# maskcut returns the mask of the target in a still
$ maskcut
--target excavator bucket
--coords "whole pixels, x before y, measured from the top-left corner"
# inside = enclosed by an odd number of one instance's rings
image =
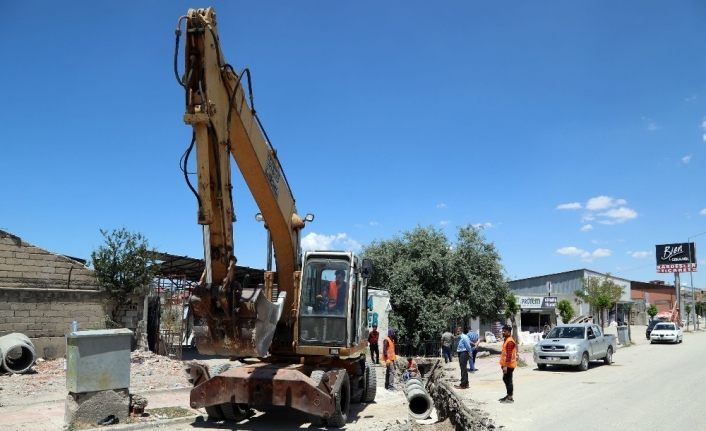
[[[262,288],[243,288],[239,300],[233,310],[226,311],[213,306],[217,301],[205,300],[203,295],[193,295],[190,302],[196,315],[206,318],[207,326],[198,326],[194,328],[194,336],[196,347],[200,353],[210,355],[221,355],[235,357],[256,357],[261,358],[267,356],[273,339],[277,323],[281,315],[286,296],[286,292],[280,292],[277,300],[273,303],[265,295]],[[205,306],[208,302],[212,306]]]

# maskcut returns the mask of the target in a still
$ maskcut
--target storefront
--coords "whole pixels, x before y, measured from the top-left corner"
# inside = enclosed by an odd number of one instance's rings
[[[541,332],[544,325],[552,326],[556,325],[556,314],[555,309],[557,301],[557,297],[547,296],[517,296],[518,304],[520,307],[520,331]]]

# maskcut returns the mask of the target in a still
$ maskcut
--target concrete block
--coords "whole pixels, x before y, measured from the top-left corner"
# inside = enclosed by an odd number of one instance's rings
[[[66,427],[83,427],[91,425],[94,426],[99,422],[112,415],[116,417],[120,423],[124,423],[129,414],[129,397],[128,388],[116,390],[111,390],[83,393],[71,393],[67,396],[65,404],[65,414],[64,421]]]

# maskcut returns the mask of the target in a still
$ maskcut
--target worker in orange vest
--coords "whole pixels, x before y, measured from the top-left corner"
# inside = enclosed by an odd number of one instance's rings
[[[516,343],[512,336],[512,327],[509,325],[503,325],[502,332],[504,339],[499,361],[503,374],[503,382],[505,383],[507,395],[499,400],[502,403],[514,403],[513,394],[513,373],[517,365],[517,348]]]
[[[337,270],[335,273],[335,280],[330,282],[329,285],[327,298],[327,309],[329,312],[336,311],[342,311],[345,294],[345,270]]]
[[[395,345],[396,335],[394,329],[388,329],[388,335],[383,342],[383,360],[386,366],[385,379],[385,389],[393,389],[394,381],[395,361],[396,360]]]

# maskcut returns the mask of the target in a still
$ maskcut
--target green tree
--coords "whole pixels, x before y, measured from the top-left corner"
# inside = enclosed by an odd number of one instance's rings
[[[419,227],[388,240],[376,241],[365,247],[362,254],[374,262],[375,270],[369,284],[389,290],[392,310],[390,325],[397,328],[401,338],[418,345],[423,340],[436,338],[448,326],[450,321],[464,319],[471,316],[494,317],[503,308],[507,286],[502,276],[503,269],[495,247],[484,240],[478,229],[467,226],[459,228],[456,244],[452,244],[441,230],[430,227]]]
[[[561,299],[557,304],[557,308],[559,312],[561,319],[563,323],[567,323],[575,316],[575,311],[570,301],[565,299]]]
[[[144,296],[155,275],[155,251],[149,247],[148,241],[142,234],[129,232],[124,227],[111,232],[101,229],[100,231],[104,238],[104,244],[91,253],[91,260],[99,283],[106,293],[108,301],[108,309],[113,322],[118,322],[120,314],[124,307],[133,304]]]
[[[512,336],[516,343],[518,339],[517,334],[517,330],[516,317],[515,317],[520,310],[520,306],[517,302],[517,298],[512,292],[508,292],[505,299],[505,307],[504,314],[505,318],[511,320],[512,332]]]
[[[690,316],[692,310],[692,306],[691,303],[687,303],[685,304],[686,320],[686,327],[687,331],[689,330]]]
[[[619,300],[623,293],[623,288],[617,284],[606,275],[604,278],[594,277],[587,277],[584,281],[584,290],[575,291],[576,295],[597,310],[599,314],[599,319],[602,329],[604,326],[604,314],[605,310],[609,309]]]
[[[650,320],[654,319],[654,317],[658,314],[658,310],[655,304],[650,304],[650,306],[646,309],[648,315],[650,316]]]

